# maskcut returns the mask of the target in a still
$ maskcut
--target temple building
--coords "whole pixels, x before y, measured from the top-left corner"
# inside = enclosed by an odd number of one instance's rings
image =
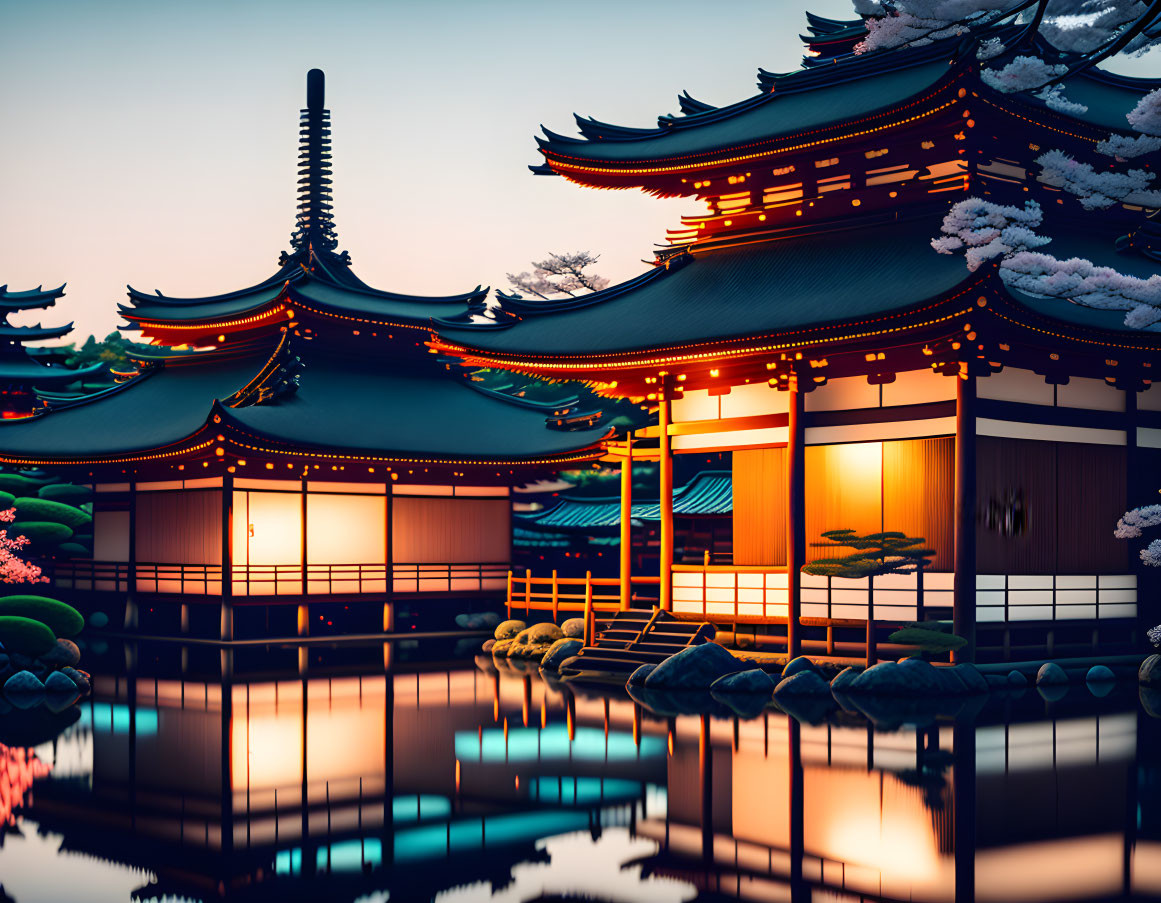
[[[1111,134],[1130,135],[1125,116],[1155,85],[1089,67],[1064,80],[1064,92],[1086,112],[1061,112],[1031,95],[999,93],[981,78],[978,41],[1012,36],[1012,25],[910,48],[851,54],[862,25],[815,19],[808,43],[827,62],[786,74],[759,72],[759,94],[720,109],[682,95],[680,115],[662,115],[655,128],[629,128],[577,117],[580,138],[545,131],[535,172],[598,188],[638,188],[654,196],[696,199],[704,212],[683,218],[650,270],[630,281],[581,297],[539,302],[501,294],[497,327],[484,332],[440,324],[435,349],[475,365],[584,382],[600,394],[654,406],[657,424],[609,447],[610,459],[661,462],[660,563],[653,575],[632,574],[622,558],[621,598],[628,601],[635,577],[659,577],[659,605],[675,614],[753,630],[775,650],[832,652],[836,635],[857,639],[915,620],[954,621],[963,660],[1017,660],[1130,651],[1141,643],[1141,626],[1161,619],[1153,594],[1139,593],[1137,552],[1112,534],[1121,513],[1154,497],[1161,454],[1161,390],[1153,384],[1161,333],[1126,327],[1124,312],[1031,295],[1006,284],[996,260],[969,271],[962,256],[939,254],[932,247],[951,205],[972,195],[1002,205],[1038,201],[1054,256],[1079,257],[1141,279],[1156,275],[1161,243],[1150,210],[1123,202],[1092,210],[1039,175],[1038,156],[1054,148],[1107,170],[1094,146]],[[674,458],[711,451],[731,453],[732,562],[693,565],[675,560]],[[836,530],[906,533],[935,551],[924,571],[855,578],[803,574],[810,561],[834,555],[821,534]]]
[[[51,467],[95,488],[93,561],[57,562],[53,581],[62,588],[100,593],[127,603],[125,622],[143,629],[226,638],[388,629],[400,605],[421,612],[428,599],[475,599],[502,593],[511,557],[509,486],[601,454],[600,412],[538,403],[481,388],[460,366],[436,358],[427,346],[435,322],[454,322],[467,331],[496,328],[485,314],[485,288],[445,297],[421,297],[372,289],[353,273],[348,253],[339,251],[331,210],[330,117],[324,106],[324,73],[310,70],[306,108],[301,112],[298,225],[276,273],[256,285],[212,297],[186,298],[130,290],[122,316],[158,350],[140,357],[135,375],[103,392],[0,430],[0,462],[20,467]]]
[[[44,327],[40,325],[15,325],[8,322],[12,314],[52,307],[64,293],[64,286],[51,290],[38,289],[23,291],[10,291],[6,285],[0,287],[0,419],[26,418],[44,406],[40,389],[54,397],[67,394],[74,385],[101,372],[103,368],[101,364],[79,369],[67,369],[52,349],[28,348],[24,343],[59,338],[72,332],[72,322],[58,327]]]

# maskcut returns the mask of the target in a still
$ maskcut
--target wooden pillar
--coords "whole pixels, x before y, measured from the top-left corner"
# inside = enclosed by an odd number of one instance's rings
[[[788,590],[787,648],[789,660],[801,655],[801,635],[799,622],[801,614],[801,572],[805,564],[806,548],[804,405],[804,394],[798,387],[797,378],[792,378],[789,401],[787,463],[787,556]]]
[[[964,638],[968,643],[952,654],[955,662],[974,662],[976,642],[976,494],[976,424],[977,396],[976,375],[962,372],[957,379],[954,510],[954,561],[953,628],[955,634]]]
[[[221,515],[221,566],[222,570],[221,591],[220,638],[223,641],[232,641],[234,637],[233,612],[232,598],[233,594],[232,555],[233,497],[233,475],[228,473],[223,476]]]
[[[385,570],[385,597],[383,619],[383,633],[395,632],[395,613],[393,589],[394,585],[393,572],[393,495],[391,483],[387,482],[386,489]]]
[[[135,480],[129,482],[128,566],[126,593],[126,599],[123,626],[125,630],[136,630],[138,626],[138,608],[136,598],[137,577],[136,573],[137,561],[137,484]]]
[[[701,841],[701,851],[703,860],[707,865],[713,861],[713,842],[714,836],[713,813],[713,757],[710,728],[711,721],[708,713],[700,715],[699,730],[698,761],[699,769],[699,798]]]
[[[1124,510],[1134,509],[1153,493],[1138,476],[1142,473],[1137,433],[1138,419],[1138,394],[1133,383],[1125,391],[1125,430],[1126,434],[1125,463],[1126,484]],[[1133,642],[1137,643],[1142,635],[1154,622],[1148,619],[1148,607],[1143,601],[1149,596],[1155,596],[1148,589],[1147,579],[1143,572],[1149,570],[1136,554],[1131,554],[1129,565],[1130,571],[1137,575],[1137,614]],[[1094,654],[1100,648],[1100,623],[1099,618],[1094,622],[1093,635]]]
[[[674,548],[673,502],[673,465],[669,429],[671,421],[671,402],[669,398],[667,378],[663,376],[659,406],[660,495],[660,546],[659,550],[660,564],[660,608],[664,611],[672,611],[672,571]]]
[[[953,755],[952,778],[953,803],[954,903],[966,903],[975,899],[976,831],[976,725],[973,717],[957,718],[953,730]]]
[[[631,516],[632,506],[632,432],[626,435],[625,455],[621,462],[620,499],[620,608],[627,611],[630,607],[631,593],[631,568],[632,534]]]
[[[801,723],[796,718],[787,716],[789,752],[789,777],[788,806],[790,841],[789,847],[790,859],[790,903],[806,903],[810,898],[810,887],[804,880],[803,870],[805,851],[805,826],[804,769],[802,759]]]

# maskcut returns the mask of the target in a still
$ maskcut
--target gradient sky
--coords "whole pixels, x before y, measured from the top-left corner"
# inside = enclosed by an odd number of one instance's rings
[[[461,292],[481,283],[507,289],[505,276],[550,251],[590,250],[601,254],[600,272],[616,282],[637,274],[689,202],[656,200],[638,192],[595,191],[526,171],[539,158],[532,139],[541,124],[571,135],[573,111],[619,124],[652,125],[659,113],[674,112],[680,90],[719,105],[754,94],[757,66],[787,72],[800,61],[805,0],[586,0],[582,3],[547,0],[327,0],[202,0],[197,3],[149,0],[0,0],[0,111],[6,126],[0,148],[0,283],[17,289],[68,282],[67,296],[53,310],[19,317],[18,322],[75,320],[77,338],[114,329],[126,284],[182,297],[238,290],[271,275],[291,233],[295,203],[298,111],[305,103],[305,72],[322,67],[333,121],[335,210],[341,249],[350,250],[357,274],[379,289],[430,294]],[[813,12],[850,17],[850,0],[808,0]]]

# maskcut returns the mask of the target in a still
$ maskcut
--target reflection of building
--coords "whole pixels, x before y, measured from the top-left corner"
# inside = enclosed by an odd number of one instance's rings
[[[9,419],[26,417],[42,406],[37,389],[50,390],[55,398],[71,384],[96,375],[103,369],[101,364],[79,369],[68,369],[52,349],[28,348],[24,343],[63,337],[72,331],[72,323],[59,327],[19,326],[8,323],[9,316],[26,311],[51,307],[64,293],[64,286],[54,290],[10,291],[6,285],[0,287],[0,418]]]
[[[68,468],[76,481],[96,484],[94,560],[58,567],[57,585],[78,590],[128,591],[144,598],[179,594],[187,605],[142,606],[127,613],[155,630],[209,632],[229,640],[236,631],[270,633],[295,634],[295,606],[311,596],[382,603],[390,594],[460,596],[501,591],[510,559],[508,487],[537,473],[597,456],[599,412],[576,417],[577,401],[557,408],[483,389],[459,369],[432,357],[426,344],[435,321],[457,321],[466,329],[488,328],[483,288],[448,297],[421,297],[372,289],[355,276],[347,253],[340,253],[331,215],[329,111],[323,108],[323,73],[312,69],[301,123],[299,211],[291,249],[275,274],[257,285],[213,297],[179,298],[130,290],[122,316],[159,348],[155,356],[140,359],[138,374],[104,393],[2,430],[0,461]],[[348,627],[382,629],[382,610],[367,605],[364,619],[347,616]],[[257,596],[272,606],[249,624],[243,606]],[[297,619],[317,627],[342,615],[341,608]]]
[[[951,204],[974,195],[1005,205],[1039,201],[1057,258],[1079,257],[1146,280],[1156,275],[1159,232],[1142,208],[1121,203],[1093,212],[1036,176],[1041,149],[1059,148],[1102,171],[1113,165],[1092,148],[1112,130],[1129,133],[1124,116],[1154,85],[1090,68],[1065,80],[1065,91],[1086,98],[1087,112],[1057,112],[1030,96],[998,93],[983,82],[973,47],[991,31],[861,56],[845,52],[863,25],[813,19],[811,39],[827,63],[787,74],[760,72],[761,94],[720,109],[683,95],[680,115],[662,115],[656,128],[628,128],[579,117],[580,138],[546,133],[534,171],[594,187],[641,189],[655,196],[694,198],[709,209],[683,219],[649,273],[579,299],[540,301],[500,296],[512,317],[486,333],[441,325],[436,347],[473,364],[589,383],[602,395],[655,405],[659,425],[639,432],[633,458],[661,461],[662,483],[660,593],[663,609],[727,623],[756,622],[795,653],[829,627],[951,618],[969,643],[962,656],[1014,660],[1132,649],[1138,626],[1137,576],[1125,544],[1111,535],[1119,514],[1151,495],[1161,433],[1161,394],[1152,377],[1161,334],[1126,326],[1124,312],[1031,296],[1007,285],[994,261],[970,273],[960,256],[939,255],[931,248]],[[702,568],[673,561],[672,474],[673,457],[713,450],[733,452],[733,566]],[[922,536],[937,553],[921,587],[913,574],[851,581],[801,577],[801,566],[827,553],[814,546],[826,530]],[[611,446],[611,456],[630,464],[629,447]]]
[[[667,817],[640,821],[637,831],[661,843],[661,852],[649,864],[652,871],[694,881],[704,890],[748,900],[810,900],[1021,901],[1100,900],[1158,893],[1161,847],[1155,839],[1138,836],[1137,713],[1119,712],[975,725],[969,723],[879,734],[861,725],[811,727],[774,714],[737,725],[693,717],[677,720],[675,752],[669,761]]]
[[[528,674],[433,669],[383,674],[381,648],[348,646],[331,663],[311,652],[302,678],[268,657],[247,677],[238,651],[234,677],[181,675],[173,662],[157,664],[172,676],[99,676],[80,725],[56,744],[53,772],[40,779],[23,817],[64,838],[64,855],[84,854],[157,874],[158,883],[141,897],[215,895],[236,900],[347,900],[388,889],[393,900],[424,900],[455,888],[491,882],[503,888],[518,870],[545,865],[572,876],[571,892],[593,899],[655,899],[643,893],[604,897],[587,881],[589,854],[599,842],[633,854],[642,876],[676,879],[683,886],[747,900],[1060,902],[1161,894],[1161,771],[1150,751],[1161,739],[1161,724],[1124,703],[1072,699],[1057,713],[1034,694],[959,720],[882,733],[843,713],[821,726],[804,725],[772,709],[749,721],[692,716],[659,719],[624,699],[572,695]]]
[[[346,648],[337,667],[308,666],[335,676],[282,679],[272,677],[209,679],[98,676],[80,726],[59,743],[62,758],[79,745],[88,763],[62,771],[61,781],[39,781],[34,804],[23,813],[45,830],[64,835],[64,848],[155,872],[159,882],[153,892],[192,896],[218,891],[230,899],[350,899],[388,887],[393,899],[427,899],[444,889],[474,879],[506,883],[513,864],[543,860],[534,843],[542,837],[618,825],[631,828],[639,802],[664,798],[665,742],[661,725],[636,726],[631,703],[575,699],[528,677],[488,675],[478,671],[384,674],[372,664],[382,651]]]

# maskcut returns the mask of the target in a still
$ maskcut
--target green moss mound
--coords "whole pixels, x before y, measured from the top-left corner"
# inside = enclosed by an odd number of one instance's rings
[[[92,490],[86,487],[68,483],[44,485],[38,491],[38,496],[42,499],[53,501],[73,506],[78,506],[91,500],[93,494]]]
[[[18,497],[36,495],[41,486],[45,485],[46,481],[32,478],[17,474],[0,473],[0,490]]]
[[[17,523],[28,521],[39,522],[48,522],[62,524],[75,531],[81,528],[88,528],[92,521],[91,515],[72,505],[40,498],[21,497],[15,500],[16,516]]]
[[[7,510],[14,507],[15,497],[12,493],[0,491],[0,510]]]
[[[32,618],[2,614],[0,618],[0,640],[6,651],[15,652],[34,657],[48,653],[56,644],[56,638],[53,632],[46,624]]]
[[[91,551],[87,546],[77,542],[65,542],[58,546],[57,552],[70,557],[87,557],[91,555]]]
[[[55,637],[70,638],[80,633],[84,626],[83,616],[74,608],[66,603],[46,597],[31,595],[15,595],[0,598],[0,617],[9,616],[32,619],[40,622],[48,627]]]
[[[32,521],[15,523],[8,527],[9,535],[14,537],[25,536],[35,546],[44,546],[55,545],[70,539],[73,535],[73,530],[64,524]]]
[[[935,653],[943,653],[957,650],[966,644],[966,638],[936,630],[917,627],[906,627],[892,633],[888,638],[890,642],[905,645],[915,646],[926,652]]]

